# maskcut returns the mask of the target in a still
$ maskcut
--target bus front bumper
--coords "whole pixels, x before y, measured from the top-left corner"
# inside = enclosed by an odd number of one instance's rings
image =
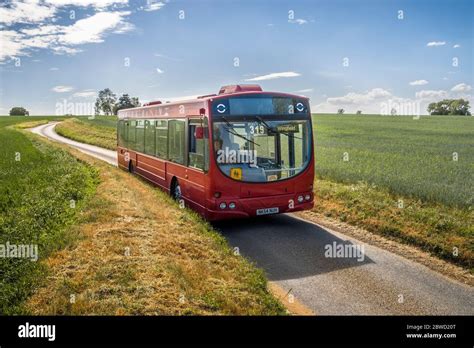
[[[308,194],[311,196],[311,200],[306,200],[301,203],[297,202],[294,194],[277,196],[265,197],[249,198],[234,200],[219,200],[216,204],[217,207],[221,202],[225,202],[227,206],[225,209],[208,209],[206,213],[206,219],[210,221],[245,218],[286,213],[312,209],[314,205],[313,194],[308,192],[299,194],[304,196]],[[236,207],[233,209],[229,209],[229,203],[231,202],[235,203]]]

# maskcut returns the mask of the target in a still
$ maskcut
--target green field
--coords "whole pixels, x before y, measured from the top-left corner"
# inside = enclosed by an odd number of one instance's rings
[[[78,161],[67,153],[35,140],[33,136],[7,127],[21,122],[32,121],[32,118],[18,117],[0,117],[0,245],[22,244],[38,246],[38,261],[22,258],[0,258],[0,314],[22,313],[21,304],[40,283],[46,270],[39,262],[44,259],[53,251],[65,246],[70,242],[72,235],[66,232],[66,227],[73,223],[81,206],[94,191],[97,177],[94,169]]]
[[[463,207],[472,206],[474,189],[474,117],[428,116],[415,120],[409,117],[366,116],[344,115],[313,115],[315,142],[316,172],[320,178],[346,183],[353,183],[363,181],[387,188],[393,193],[409,197],[419,198],[423,201],[438,202],[448,205]],[[458,161],[453,160],[454,151],[458,154]],[[348,155],[348,161],[343,160],[345,151]]]
[[[100,126],[102,126],[110,128],[116,128],[117,126],[117,116],[95,116],[94,118],[90,117],[79,117],[80,120],[86,123],[95,125]]]

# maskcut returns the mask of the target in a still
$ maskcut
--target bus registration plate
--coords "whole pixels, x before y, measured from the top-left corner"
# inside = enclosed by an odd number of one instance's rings
[[[262,215],[275,214],[279,212],[279,208],[278,207],[275,207],[271,208],[257,209],[256,212],[257,215]]]

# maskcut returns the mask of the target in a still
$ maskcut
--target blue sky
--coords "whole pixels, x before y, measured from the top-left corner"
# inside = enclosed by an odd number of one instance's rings
[[[402,114],[405,109],[425,113],[427,103],[444,98],[465,97],[472,102],[474,15],[473,1],[428,0],[389,1],[375,0],[305,1],[223,0],[166,1],[98,0],[40,0],[8,1],[0,9],[0,114],[7,114],[12,106],[24,106],[33,114],[62,114],[70,106],[76,114],[91,108],[98,90],[108,87],[118,94],[125,93],[139,97],[141,101],[164,100],[217,92],[221,84],[258,83],[266,90],[293,92],[311,97],[312,112],[334,112],[341,107],[349,112],[382,113],[393,106]]]

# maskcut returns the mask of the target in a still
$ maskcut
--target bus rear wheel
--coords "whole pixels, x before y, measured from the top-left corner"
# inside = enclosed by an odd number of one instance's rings
[[[172,189],[171,190],[171,195],[174,200],[178,201],[182,198],[182,194],[180,185],[177,179],[173,181]]]

